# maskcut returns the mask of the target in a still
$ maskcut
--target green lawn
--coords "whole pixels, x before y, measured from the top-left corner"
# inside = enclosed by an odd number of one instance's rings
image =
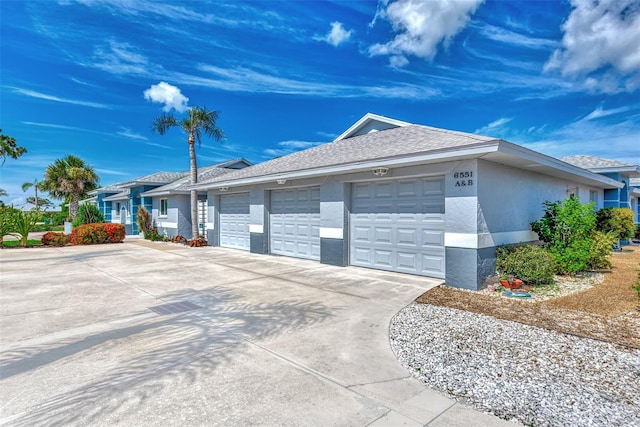
[[[3,241],[3,247],[16,247],[20,246],[20,242],[18,241],[5,241],[7,240]],[[28,240],[27,242],[27,246],[42,246],[42,244],[40,240]]]

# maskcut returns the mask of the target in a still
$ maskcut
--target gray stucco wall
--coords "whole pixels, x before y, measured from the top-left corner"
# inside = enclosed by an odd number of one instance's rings
[[[160,200],[166,197],[154,197],[152,200],[152,219],[158,229],[159,233],[167,235],[170,238],[180,234],[188,239],[191,239],[190,202],[190,195],[172,195],[167,197],[168,205],[167,216],[159,216],[159,210]]]

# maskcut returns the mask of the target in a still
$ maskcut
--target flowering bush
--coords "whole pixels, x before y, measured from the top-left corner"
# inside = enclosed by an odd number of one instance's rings
[[[53,232],[51,231],[44,234],[41,239],[41,243],[46,246],[64,246],[70,242],[70,236],[69,236],[62,232]]]
[[[73,229],[71,236],[71,244],[76,245],[98,244],[107,243],[118,243],[123,241],[125,236],[125,228],[123,224],[107,223],[93,223],[79,226]]]
[[[187,240],[184,236],[180,235],[177,235],[173,237],[172,236],[171,241],[172,243],[176,243],[187,244]]]
[[[199,236],[197,239],[193,239],[188,241],[188,245],[191,247],[200,247],[207,246],[208,244],[207,240],[202,236]]]

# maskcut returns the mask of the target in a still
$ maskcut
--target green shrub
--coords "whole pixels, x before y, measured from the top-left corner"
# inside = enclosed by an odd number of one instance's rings
[[[606,208],[598,210],[596,218],[596,229],[604,233],[611,233],[615,239],[625,240],[634,236],[635,229],[634,218],[634,212],[628,208]]]
[[[151,215],[148,211],[144,206],[140,206],[137,213],[137,223],[139,232],[145,233],[145,234],[151,231],[152,227]]]
[[[41,239],[41,243],[46,246],[64,246],[70,242],[71,237],[62,232],[57,232],[49,231],[43,235]]]
[[[147,232],[146,231],[144,236],[145,240],[156,241],[168,241],[167,237],[161,234],[159,234],[157,229],[153,228]]]
[[[11,234],[17,235],[19,239],[20,246],[26,247],[28,243],[28,236],[30,232],[32,232],[39,218],[39,214],[36,210],[29,211],[15,210],[13,218],[13,231]]]
[[[75,218],[72,223],[73,228],[77,226],[87,224],[104,223],[104,216],[100,210],[96,205],[90,203],[86,203],[79,206],[78,211]]]
[[[585,205],[580,203],[577,197],[573,196],[561,202],[544,202],[545,212],[541,220],[532,222],[531,225],[532,229],[544,243],[550,254],[554,257],[559,273],[566,274],[574,274],[587,268],[590,257],[591,240],[596,222],[596,216],[593,201]]]
[[[76,245],[100,244],[105,243],[118,243],[123,241],[125,237],[125,228],[123,224],[109,223],[96,223],[94,224],[89,224],[81,225],[73,229],[71,236],[71,244]]]
[[[524,283],[531,285],[552,285],[557,268],[554,259],[543,247],[536,245],[510,246],[501,246],[496,249],[496,269],[500,275],[512,275],[517,278],[521,279]]]
[[[611,257],[613,244],[615,243],[616,239],[612,234],[606,234],[600,231],[595,231],[592,236],[591,244],[589,252],[590,256],[588,263],[588,267],[593,270],[607,270],[611,268]]]

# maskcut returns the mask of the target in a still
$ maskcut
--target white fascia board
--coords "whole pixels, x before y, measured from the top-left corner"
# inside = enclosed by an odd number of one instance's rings
[[[623,188],[624,184],[612,179],[595,173],[588,170],[570,164],[557,159],[529,149],[506,141],[500,141],[500,147],[498,151],[502,153],[530,161],[539,165],[553,168],[561,172],[579,177],[585,180],[591,181],[591,183],[601,188]]]
[[[348,137],[352,134],[356,132],[363,127],[368,123],[372,121],[376,121],[386,123],[397,126],[406,126],[412,124],[407,122],[402,121],[371,113],[367,113],[360,119],[339,136],[332,142],[335,142],[344,139]]]
[[[590,171],[597,173],[620,173],[627,174],[631,177],[640,177],[640,167],[633,165],[628,166],[616,166],[608,167],[586,168]]]
[[[194,186],[195,189],[201,190],[216,189],[222,187],[233,187],[257,184],[267,182],[275,182],[279,179],[292,179],[311,178],[321,176],[360,172],[377,167],[385,167],[389,168],[410,166],[414,165],[458,160],[462,158],[476,158],[486,154],[496,152],[498,148],[497,140],[486,143],[449,150],[392,158],[382,158],[360,162],[337,165],[314,169],[310,169],[248,178],[229,181],[221,181]]]

